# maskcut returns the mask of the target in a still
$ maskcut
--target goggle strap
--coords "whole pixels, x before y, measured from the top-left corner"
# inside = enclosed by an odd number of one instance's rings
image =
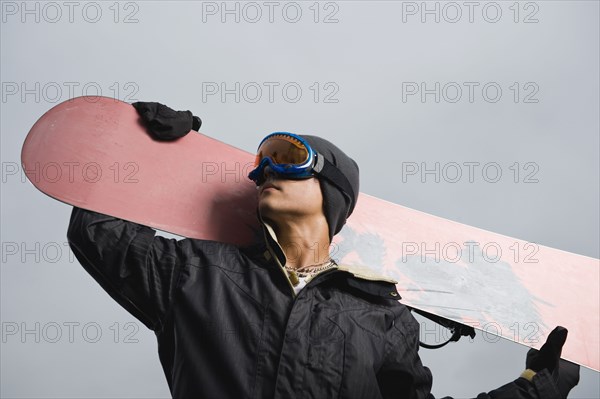
[[[347,216],[349,216],[353,211],[355,204],[355,194],[349,181],[345,175],[334,165],[323,156],[317,152],[317,162],[313,170],[321,176],[325,178],[343,192],[350,199],[350,207]]]
[[[316,173],[320,173],[322,170],[324,166],[324,162],[326,161],[326,158],[317,152],[315,152],[316,161],[313,167],[313,169]]]

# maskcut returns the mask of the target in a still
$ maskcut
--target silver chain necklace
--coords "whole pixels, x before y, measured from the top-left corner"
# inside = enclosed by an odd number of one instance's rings
[[[285,269],[290,273],[294,274],[300,278],[304,278],[309,276],[314,275],[331,268],[337,267],[337,263],[332,259],[330,259],[325,262],[319,264],[304,266],[296,269],[286,266],[285,265]]]

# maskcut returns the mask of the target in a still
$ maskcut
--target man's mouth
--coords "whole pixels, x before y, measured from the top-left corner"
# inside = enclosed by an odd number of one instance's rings
[[[261,193],[267,190],[280,190],[279,187],[278,187],[271,182],[266,182],[262,187],[260,191],[261,191]]]

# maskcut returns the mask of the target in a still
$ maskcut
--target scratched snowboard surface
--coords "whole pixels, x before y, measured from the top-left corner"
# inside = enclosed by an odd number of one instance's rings
[[[356,209],[341,233],[334,240],[333,255],[340,263],[364,265],[396,279],[403,303],[532,347],[540,347],[549,332],[557,325],[567,326],[569,337],[562,352],[564,358],[598,371],[600,367],[599,260],[531,243],[479,229],[407,208],[361,193]],[[154,141],[139,124],[136,110],[127,103],[104,97],[79,97],[57,105],[39,119],[28,134],[22,150],[22,164],[30,181],[42,192],[65,203],[129,220],[183,236],[229,242],[243,246],[257,239],[256,189],[246,177],[252,166],[254,155],[201,134],[190,134],[174,142]]]
[[[404,303],[429,312],[529,346],[539,348],[551,330],[558,324],[569,328],[569,336],[561,357],[598,371],[600,358],[599,345],[600,335],[599,300],[600,264],[599,260],[512,238],[410,209],[370,196],[361,194],[357,208],[340,235],[337,257],[345,263],[376,265],[383,273],[399,280],[398,288]]]

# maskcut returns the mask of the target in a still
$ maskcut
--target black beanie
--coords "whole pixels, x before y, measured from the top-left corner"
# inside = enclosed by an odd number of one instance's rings
[[[301,135],[309,144],[315,150],[322,155],[338,169],[347,179],[354,192],[352,194],[348,193],[343,193],[338,186],[318,174],[316,175],[319,180],[324,202],[323,208],[324,214],[328,223],[330,240],[341,230],[345,223],[347,218],[351,213],[357,201],[359,192],[359,168],[355,161],[349,157],[337,147],[325,139],[315,136],[305,135]]]

